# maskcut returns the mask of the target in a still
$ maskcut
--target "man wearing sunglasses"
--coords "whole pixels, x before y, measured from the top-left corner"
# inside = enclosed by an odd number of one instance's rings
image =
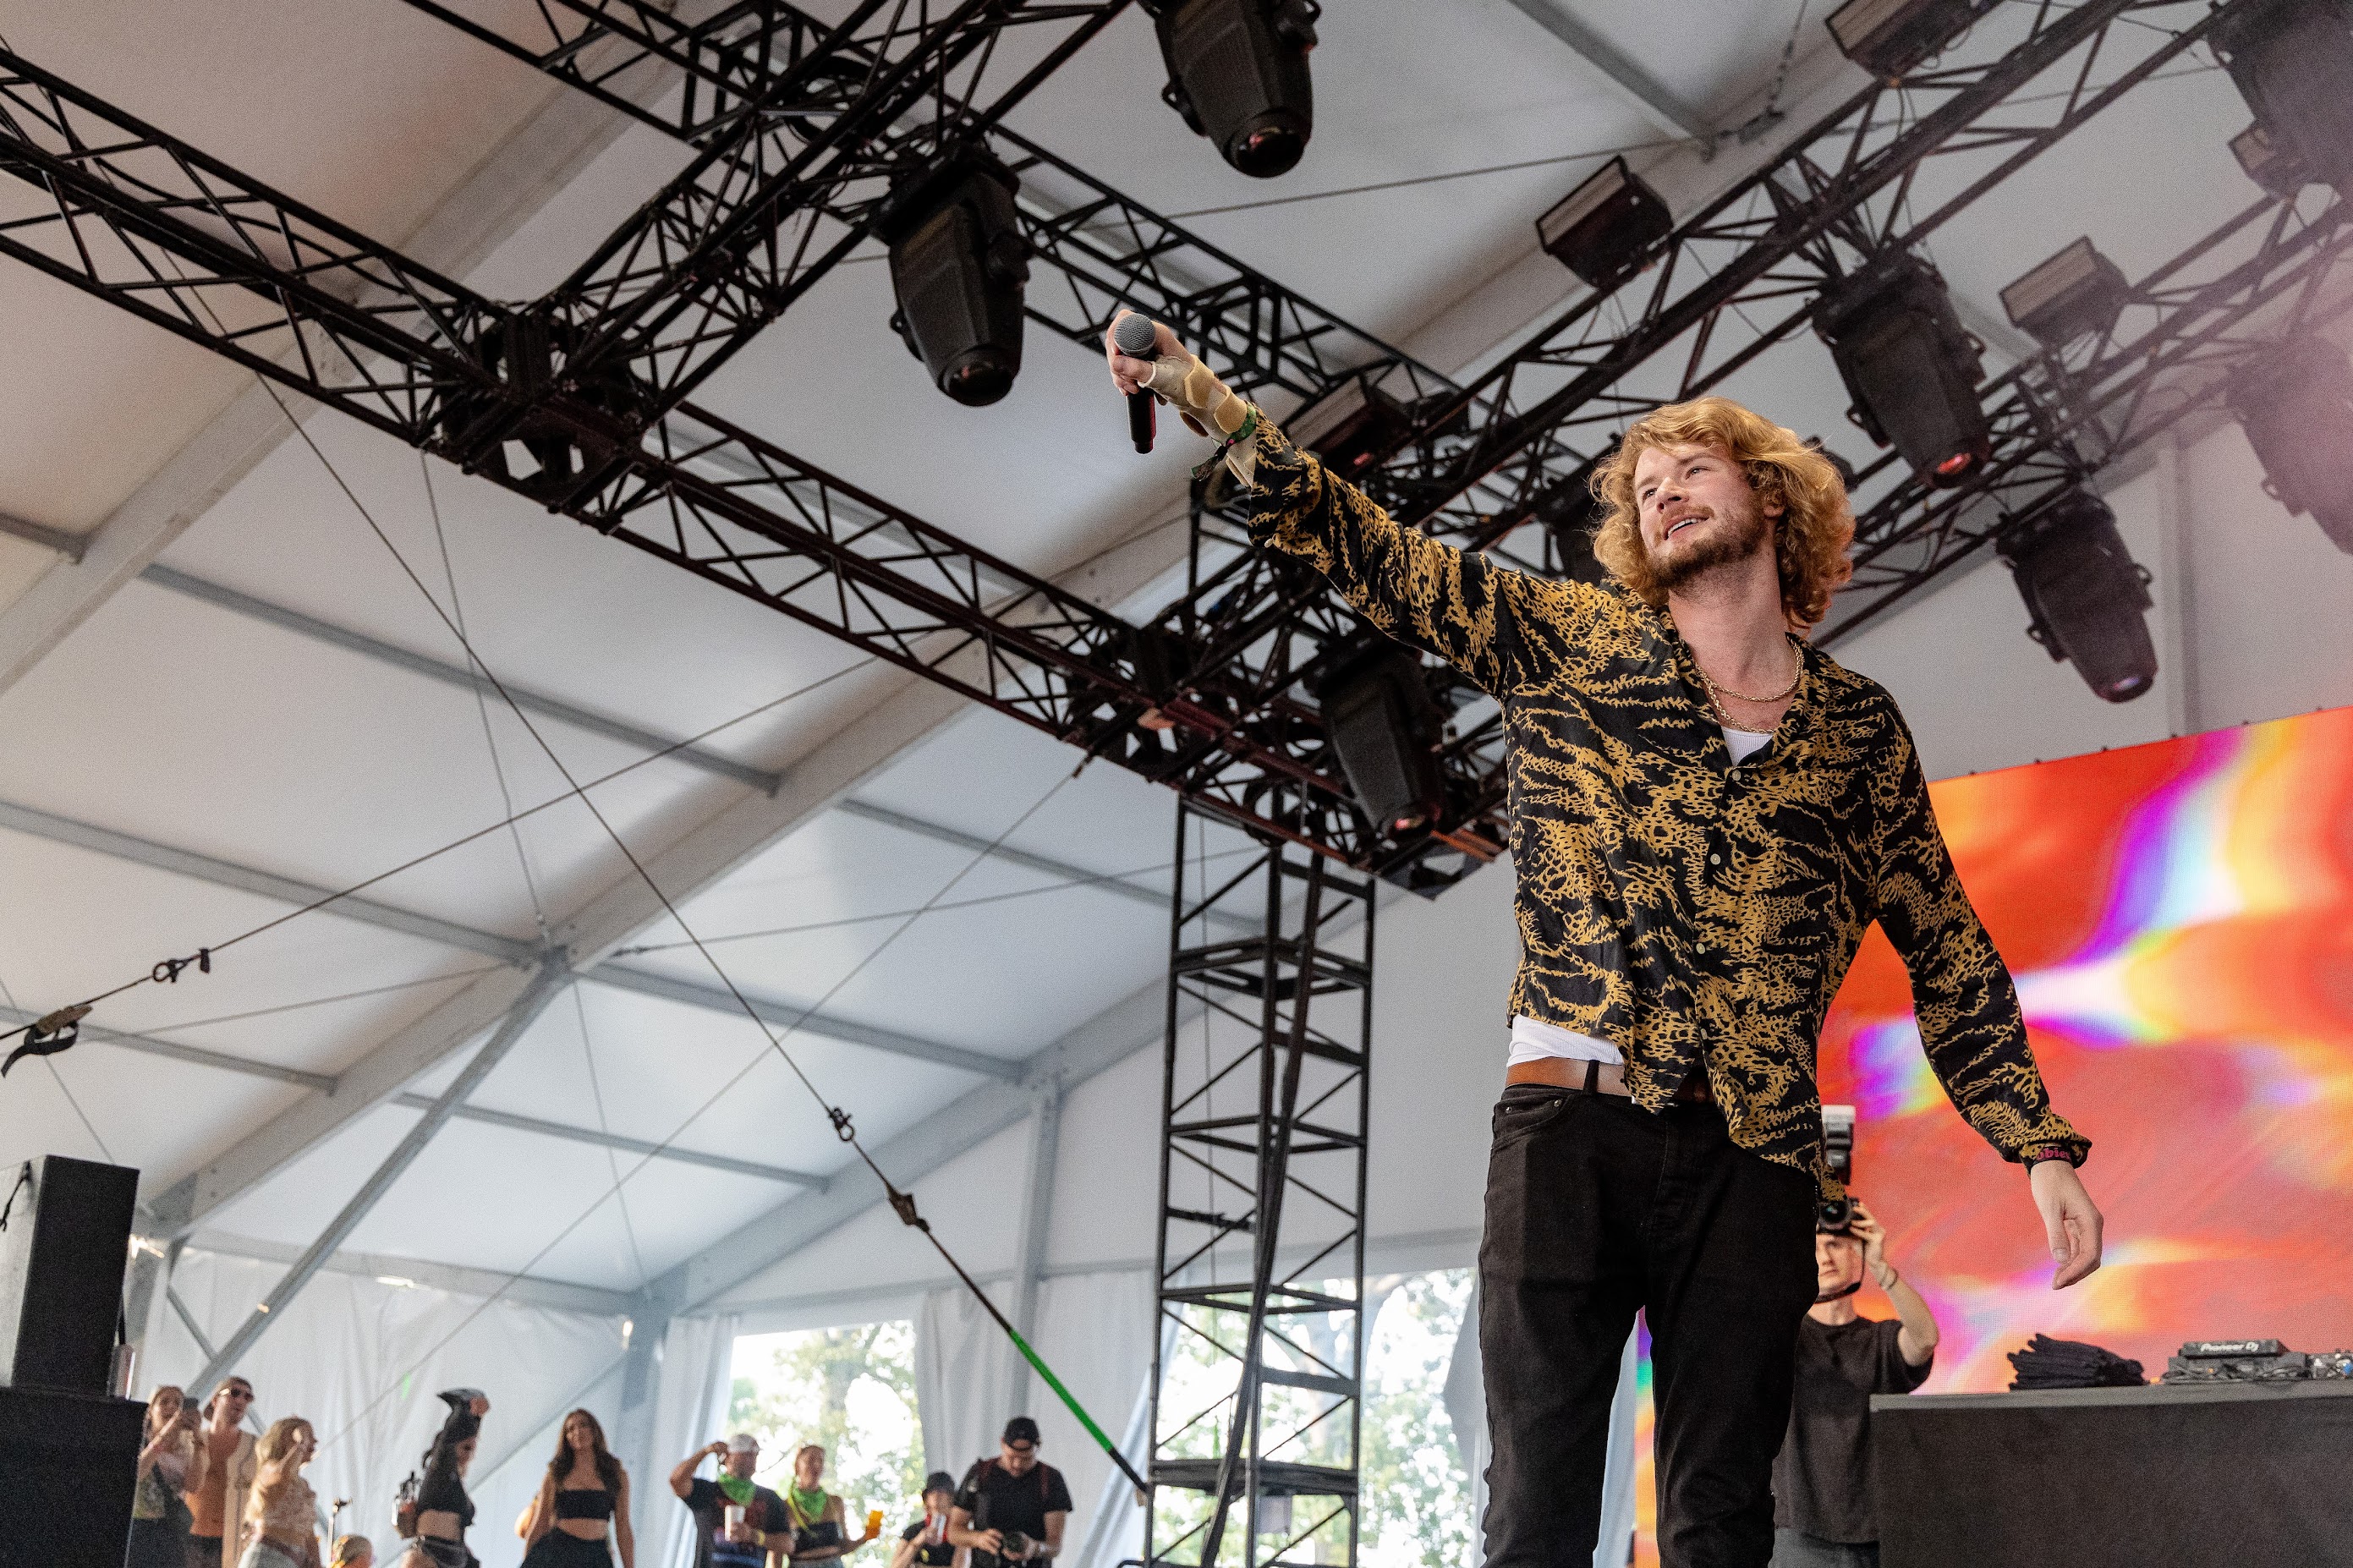
[[[197,1437],[204,1449],[201,1482],[190,1501],[193,1521],[188,1541],[188,1568],[235,1568],[241,1550],[237,1532],[257,1470],[257,1438],[241,1426],[256,1394],[251,1384],[240,1376],[224,1379],[204,1406],[205,1423]]]

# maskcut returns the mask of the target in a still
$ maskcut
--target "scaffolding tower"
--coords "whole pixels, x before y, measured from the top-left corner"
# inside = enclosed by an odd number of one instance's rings
[[[1157,1303],[1149,1477],[1152,1492],[1143,1563],[1198,1568],[1355,1563],[1357,1552],[1365,1189],[1375,884],[1311,849],[1247,835],[1219,817],[1181,802],[1177,820],[1162,1134]],[[1234,935],[1235,915],[1247,915],[1258,931]]]

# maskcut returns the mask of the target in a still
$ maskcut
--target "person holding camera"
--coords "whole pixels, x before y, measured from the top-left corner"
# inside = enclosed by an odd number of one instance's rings
[[[147,1407],[126,1554],[126,1568],[186,1568],[188,1527],[193,1516],[185,1500],[185,1494],[202,1480],[198,1415],[178,1386],[166,1384],[155,1388]]]
[[[976,1461],[956,1492],[950,1513],[947,1540],[955,1546],[971,1549],[971,1568],[1004,1568],[1015,1563],[1048,1561],[1059,1553],[1072,1500],[1062,1473],[1039,1459],[1039,1429],[1034,1418],[1023,1415],[1011,1418],[1001,1436],[999,1456]]]
[[[1870,1400],[1875,1394],[1913,1392],[1928,1377],[1940,1334],[1926,1300],[1902,1277],[1886,1256],[1884,1227],[1858,1197],[1849,1199],[1843,1230],[1831,1205],[1815,1241],[1818,1300],[1800,1324],[1789,1426],[1774,1468],[1775,1544],[1770,1568],[1875,1568],[1879,1562],[1878,1500],[1870,1439]],[[1894,1321],[1862,1317],[1852,1300],[1867,1276],[1886,1294],[1899,1314]]]

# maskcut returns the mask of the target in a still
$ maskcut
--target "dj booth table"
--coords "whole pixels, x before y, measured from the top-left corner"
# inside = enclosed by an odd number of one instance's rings
[[[2353,1381],[2132,1387],[1955,1395],[1876,1396],[1872,1403],[1884,1568],[2353,1568]]]

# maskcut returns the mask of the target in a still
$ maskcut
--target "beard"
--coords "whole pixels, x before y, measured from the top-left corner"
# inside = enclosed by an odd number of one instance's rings
[[[1662,592],[1673,593],[1711,571],[1747,560],[1770,542],[1770,530],[1762,510],[1752,500],[1738,515],[1716,514],[1729,525],[1671,558],[1643,543],[1652,575]]]

